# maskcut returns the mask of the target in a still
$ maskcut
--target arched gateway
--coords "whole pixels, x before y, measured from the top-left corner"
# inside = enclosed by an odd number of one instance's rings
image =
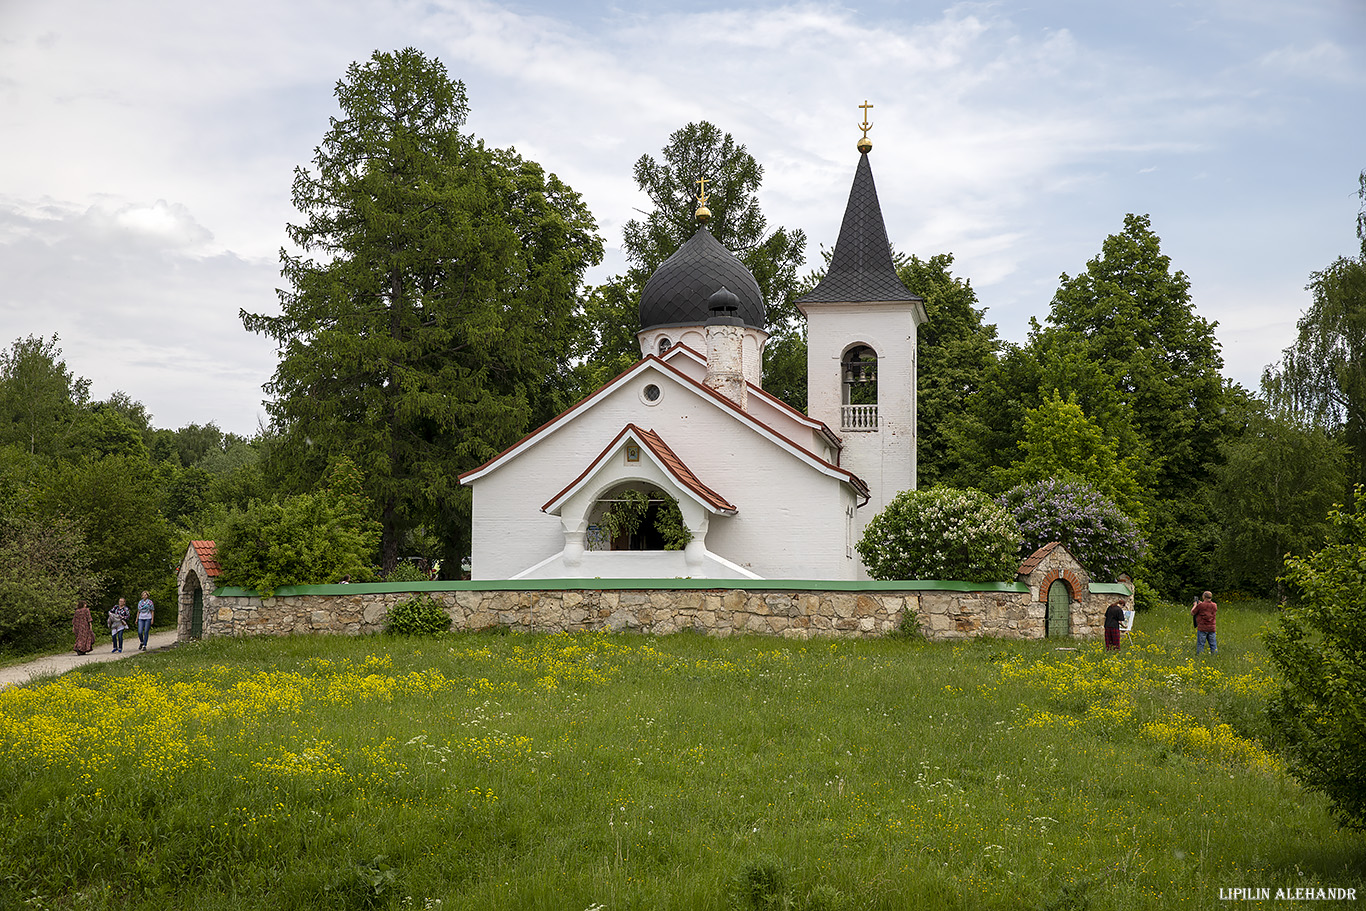
[[[178,640],[197,639],[203,637],[205,625],[205,595],[215,590],[220,569],[216,556],[216,546],[214,541],[192,541],[183,560],[178,576]]]

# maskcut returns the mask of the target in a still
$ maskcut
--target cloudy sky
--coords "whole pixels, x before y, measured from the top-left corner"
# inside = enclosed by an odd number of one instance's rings
[[[293,167],[308,163],[336,108],[333,89],[350,62],[411,45],[440,60],[469,90],[471,132],[541,162],[585,196],[610,249],[597,280],[621,268],[621,227],[646,202],[630,178],[631,164],[689,121],[707,119],[735,135],[766,168],[761,200],[771,224],[805,229],[812,258],[834,242],[856,160],[860,102],[873,102],[873,164],[890,236],[898,249],[923,256],[950,251],[1006,340],[1023,341],[1030,316],[1045,317],[1060,274],[1080,272],[1128,212],[1147,213],[1175,267],[1187,272],[1199,314],[1218,323],[1228,376],[1250,388],[1293,336],[1309,273],[1356,251],[1357,176],[1366,165],[1366,6],[1362,0],[1197,0],[1113,3],[1090,0],[996,0],[992,2],[649,2],[422,0],[119,0],[0,0],[0,345],[26,335],[58,336],[68,364],[101,399],[120,389],[146,405],[160,428],[213,421],[227,431],[254,433],[276,359],[272,342],[243,330],[238,311],[273,311]]]

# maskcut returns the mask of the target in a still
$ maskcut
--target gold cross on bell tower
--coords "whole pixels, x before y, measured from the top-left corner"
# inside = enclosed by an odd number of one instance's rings
[[[873,124],[868,119],[868,110],[875,106],[866,101],[859,106],[863,111],[863,122],[858,126],[862,131],[863,135],[857,144],[857,147],[861,153],[866,154],[871,150],[872,144],[867,135]]]

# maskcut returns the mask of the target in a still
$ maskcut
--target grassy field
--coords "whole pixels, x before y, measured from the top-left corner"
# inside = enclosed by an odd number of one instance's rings
[[[1366,899],[1366,837],[1339,830],[1320,796],[1302,790],[1282,769],[1260,709],[1275,686],[1256,632],[1275,616],[1250,604],[1220,608],[1220,655],[1195,661],[1188,615],[1176,606],[1142,616],[1123,653],[1106,655],[1096,643],[977,641],[956,645],[895,640],[852,642],[589,635],[459,635],[423,640],[382,637],[207,641],[0,693],[0,909],[593,909],[1149,909],[1226,907],[1220,888],[1353,888]]]

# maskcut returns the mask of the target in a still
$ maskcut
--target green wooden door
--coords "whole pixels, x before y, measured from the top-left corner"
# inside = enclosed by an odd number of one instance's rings
[[[1070,635],[1070,598],[1066,583],[1059,579],[1052,582],[1047,593],[1046,624],[1046,637],[1064,637]]]
[[[203,625],[203,593],[202,588],[196,586],[193,593],[190,630],[190,634],[191,638],[197,639],[202,637]]]

